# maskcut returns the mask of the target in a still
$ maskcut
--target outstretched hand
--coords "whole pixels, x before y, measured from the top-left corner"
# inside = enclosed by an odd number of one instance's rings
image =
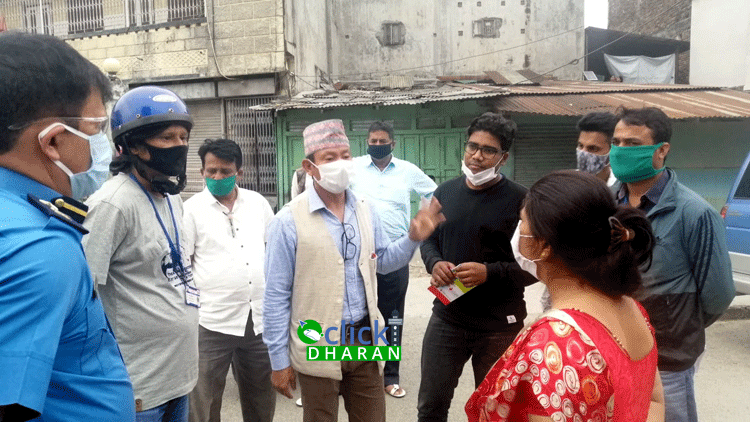
[[[428,238],[440,223],[445,222],[445,216],[440,212],[442,207],[437,199],[433,197],[429,206],[419,211],[411,222],[409,229],[409,238],[414,241],[419,242]]]

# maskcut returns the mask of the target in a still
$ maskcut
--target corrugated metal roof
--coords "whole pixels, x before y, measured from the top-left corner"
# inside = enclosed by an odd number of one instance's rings
[[[580,116],[593,111],[613,111],[620,105],[631,108],[638,108],[648,106],[661,108],[669,117],[676,119],[697,118],[750,118],[750,94],[733,90],[692,87],[684,90],[685,86],[673,85],[671,92],[664,89],[648,92],[633,90],[627,90],[620,92],[606,92],[554,95],[544,92],[532,93],[527,91],[522,93],[513,92],[508,96],[496,99],[496,110],[546,115]]]
[[[612,82],[570,81],[543,81],[537,85],[515,85],[506,87],[511,91],[511,95],[555,95],[610,92],[623,92],[638,91],[642,92],[655,91],[690,91],[712,89],[719,89],[716,87],[705,87],[688,85],[666,84],[661,85],[655,84],[632,84]]]
[[[695,118],[750,118],[750,93],[712,87],[704,87],[685,85],[643,85],[605,82],[573,81],[545,81],[538,85],[514,85],[500,87],[489,84],[466,84],[455,82],[448,82],[440,86],[397,90],[356,90],[326,91],[320,90],[301,93],[292,98],[254,107],[256,109],[319,109],[363,105],[379,105],[420,104],[429,102],[486,98],[495,98],[496,110],[545,115],[580,116],[593,111],[613,111],[620,105],[637,108],[647,106],[659,107],[669,116],[676,119]]]
[[[499,87],[478,86],[475,88],[470,85],[453,86],[446,85],[441,87],[408,89],[393,91],[361,90],[344,90],[331,92],[320,90],[301,93],[292,98],[257,106],[251,108],[257,110],[313,109],[320,109],[349,106],[368,105],[379,105],[383,106],[405,104],[420,104],[430,102],[496,97],[508,94],[508,89]]]

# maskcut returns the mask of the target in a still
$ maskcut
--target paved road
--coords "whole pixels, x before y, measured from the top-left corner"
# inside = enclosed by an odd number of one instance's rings
[[[707,347],[696,377],[696,390],[700,422],[750,421],[750,319],[750,296],[743,296],[736,299],[729,315],[730,319],[719,321],[708,329]],[[387,421],[415,421],[422,337],[431,313],[433,295],[427,291],[428,280],[419,261],[415,259],[412,263],[412,276],[406,302],[406,312],[401,369],[401,384],[408,392],[401,400],[386,396]],[[454,397],[448,422],[466,421],[463,405],[474,390],[471,372],[471,366],[468,362]],[[241,422],[242,418],[238,403],[238,392],[230,372],[224,397],[222,416],[223,422]],[[285,422],[300,421],[302,412],[291,400],[278,395],[275,421]],[[542,311],[538,301],[544,286],[537,284],[526,289],[526,299],[530,317],[534,318]],[[341,401],[339,421],[348,421]]]

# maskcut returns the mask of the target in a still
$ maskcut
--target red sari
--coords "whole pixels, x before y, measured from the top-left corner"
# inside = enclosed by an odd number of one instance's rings
[[[469,422],[486,421],[527,421],[527,414],[546,415],[556,422],[566,421],[577,422],[637,422],[646,420],[652,394],[657,363],[656,342],[648,355],[638,360],[631,360],[626,351],[617,343],[608,329],[592,316],[576,310],[568,309],[563,312],[542,317],[521,333],[496,363],[465,406]],[[653,336],[654,330],[643,307],[637,304],[647,322]]]

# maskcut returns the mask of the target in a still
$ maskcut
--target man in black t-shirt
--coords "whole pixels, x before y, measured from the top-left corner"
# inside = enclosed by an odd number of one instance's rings
[[[511,343],[522,327],[527,313],[523,297],[524,287],[538,281],[519,267],[514,258],[510,241],[518,223],[519,215],[527,189],[503,176],[499,170],[508,159],[508,152],[516,133],[515,123],[495,113],[486,113],[471,121],[462,166],[464,175],[440,185],[433,195],[441,204],[446,219],[421,246],[421,254],[427,270],[432,275],[431,284],[436,287],[450,285],[457,277],[465,287],[475,287],[447,305],[435,299],[432,315],[424,336],[421,363],[421,382],[418,400],[418,421],[446,421],[452,397],[465,363],[471,357],[476,387],[480,384],[491,367]]]

